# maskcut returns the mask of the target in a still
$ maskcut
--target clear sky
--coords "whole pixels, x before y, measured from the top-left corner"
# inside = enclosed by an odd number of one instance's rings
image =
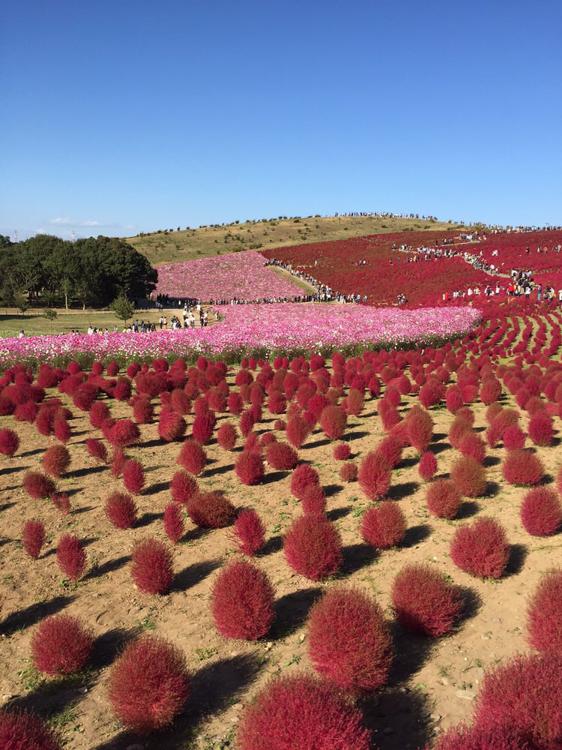
[[[448,218],[519,224],[562,224],[562,0],[493,0],[88,0],[21,0],[3,3],[0,18],[0,83],[2,110],[0,121],[0,233],[25,235],[42,230],[62,235],[128,234],[162,228],[284,215],[380,210],[423,213]]]

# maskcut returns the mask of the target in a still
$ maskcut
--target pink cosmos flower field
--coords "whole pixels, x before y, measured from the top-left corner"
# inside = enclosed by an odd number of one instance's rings
[[[70,358],[78,354],[90,354],[98,358],[118,356],[130,359],[174,355],[187,357],[196,353],[221,354],[262,349],[287,351],[306,348],[311,350],[358,345],[395,344],[463,334],[480,320],[478,311],[468,307],[404,309],[390,308],[375,308],[359,305],[283,303],[277,304],[228,306],[218,309],[221,319],[217,324],[204,328],[156,331],[149,333],[70,334],[0,339],[0,364],[29,359],[54,361],[61,357]]]
[[[245,251],[237,253],[187,261],[180,263],[157,265],[158,281],[155,293],[181,298],[189,297],[199,299],[205,302],[236,299],[254,301],[266,298],[293,298],[302,294],[301,288],[280,276],[266,264],[266,259],[256,251]]]

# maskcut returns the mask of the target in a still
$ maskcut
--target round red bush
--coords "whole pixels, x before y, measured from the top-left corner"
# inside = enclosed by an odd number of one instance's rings
[[[509,547],[504,530],[498,522],[489,518],[482,518],[477,520],[471,525],[464,525],[457,529],[451,543],[450,550],[451,558],[458,567],[471,575],[481,578],[490,578],[499,579],[503,575],[509,559]]]
[[[387,682],[393,654],[392,640],[381,609],[376,603],[356,589],[336,588],[325,593],[321,600],[314,605],[308,618],[308,653],[313,666],[321,676],[339,688],[353,692],[373,691],[381,687]]]
[[[319,486],[320,482],[318,473],[314,468],[307,464],[301,464],[295,468],[291,476],[290,490],[293,496],[299,500],[302,500],[306,491],[309,486]]]
[[[43,523],[38,521],[30,520],[24,523],[22,530],[22,546],[27,554],[34,559],[38,558],[45,540],[45,531]]]
[[[431,379],[421,387],[419,394],[420,403],[427,409],[439,403],[443,398],[445,394],[445,389],[442,383],[438,382],[437,380]]]
[[[150,424],[153,419],[153,407],[148,397],[138,397],[134,399],[133,408],[133,416],[135,421],[139,424]]]
[[[323,488],[319,485],[310,485],[305,489],[301,502],[302,510],[304,514],[321,514],[325,512],[326,500]]]
[[[239,725],[237,738],[239,750],[309,750],[367,750],[371,747],[369,731],[363,726],[362,714],[331,687],[306,675],[294,674],[274,679],[244,711]]]
[[[142,464],[138,461],[134,459],[129,459],[124,463],[122,472],[124,485],[128,491],[134,494],[139,494],[142,490],[145,484],[144,470]]]
[[[473,458],[469,456],[463,456],[457,459],[452,468],[450,474],[451,479],[460,493],[465,496],[473,498],[483,496],[486,491],[486,475],[484,467],[477,461]]]
[[[406,530],[406,523],[405,518],[398,504],[392,501],[385,501],[368,509],[362,517],[361,532],[364,540],[369,544],[378,549],[386,549],[399,545],[403,540]]]
[[[170,485],[170,490],[173,501],[183,504],[187,504],[198,491],[198,485],[194,477],[183,471],[178,471],[173,476]]]
[[[181,713],[189,694],[189,676],[183,654],[178,648],[163,639],[149,635],[143,635],[127,646],[111,669],[109,681],[109,697],[112,708],[119,720],[126,726],[136,731],[147,732],[164,728],[172,724],[175,717]]]
[[[128,494],[117,492],[113,492],[107,499],[105,505],[105,512],[107,517],[114,527],[121,529],[128,529],[133,527],[137,518],[137,509],[134,501]]]
[[[394,435],[389,435],[379,442],[375,448],[375,452],[379,454],[388,465],[390,468],[394,468],[400,463],[402,456],[402,446],[399,440]]]
[[[230,451],[235,447],[237,439],[237,432],[235,427],[230,422],[225,422],[217,429],[217,443],[225,450]]]
[[[204,468],[207,462],[207,456],[205,451],[201,444],[195,440],[187,439],[183,444],[177,459],[177,463],[181,465],[187,471],[196,476],[200,475]]]
[[[551,417],[543,412],[537,412],[530,418],[528,425],[528,430],[529,436],[535,445],[542,446],[551,446],[554,436],[554,430]]]
[[[125,447],[137,443],[140,437],[140,432],[136,423],[128,419],[122,419],[115,422],[109,431],[108,438],[109,442],[114,446]]]
[[[75,673],[84,667],[90,656],[93,645],[93,639],[90,633],[85,630],[76,618],[66,615],[55,615],[42,621],[34,633],[32,640],[32,656],[34,665],[40,672],[50,675],[63,675]]]
[[[170,541],[175,544],[180,540],[184,533],[184,523],[181,510],[177,503],[169,503],[164,510],[163,522],[165,533]]]
[[[341,467],[339,473],[340,479],[345,482],[352,482],[357,480],[358,474],[358,469],[357,465],[353,462],[345,462]]]
[[[70,534],[64,534],[58,542],[56,554],[57,558],[57,562],[62,572],[71,580],[75,581],[79,579],[84,572],[86,561],[86,554],[79,539],[75,536]]]
[[[462,497],[454,482],[446,479],[438,479],[431,483],[428,487],[426,495],[426,502],[428,509],[432,515],[441,518],[451,519],[455,517],[459,509]]]
[[[40,499],[50,497],[56,490],[56,486],[52,480],[39,472],[27,472],[24,477],[23,482],[23,486],[28,495],[34,499]]]
[[[0,429],[0,454],[11,457],[15,454],[19,447],[19,438],[16,432],[7,428]]]
[[[426,450],[431,441],[433,433],[433,423],[430,414],[425,410],[418,407],[413,407],[408,415],[406,422],[406,428],[409,442],[420,454]]]
[[[214,430],[216,419],[213,412],[208,411],[197,415],[194,420],[192,427],[192,436],[194,440],[203,445],[210,441]]]
[[[517,656],[507,663],[487,672],[484,677],[482,687],[477,700],[475,712],[475,725],[486,730],[507,727],[528,736],[542,748],[555,749],[562,743],[562,712],[559,699],[562,694],[562,656],[555,654],[546,655]]]
[[[538,487],[529,491],[526,495],[522,503],[520,512],[522,524],[528,533],[534,536],[546,536],[554,534],[558,531],[562,523],[562,507],[556,492],[546,487]]]
[[[168,592],[171,586],[173,579],[172,556],[165,544],[154,538],[148,538],[135,543],[132,553],[132,560],[131,575],[136,585],[142,592],[150,594],[164,594]]]
[[[341,540],[337,529],[322,515],[305,515],[295,520],[284,537],[284,551],[287,561],[293,570],[307,578],[317,581],[334,574],[339,568],[342,562]]]
[[[166,409],[161,412],[158,425],[158,433],[160,438],[166,442],[171,442],[179,440],[185,432],[186,428],[186,423],[182,416],[176,412]]]
[[[562,657],[562,569],[555,569],[549,571],[542,576],[532,598],[528,610],[528,638],[532,647],[545,654],[554,653]]]
[[[375,451],[367,454],[360,464],[358,474],[358,478],[360,486],[365,495],[371,500],[377,500],[386,496],[390,488],[391,476],[391,469],[385,458],[379,453]]]
[[[86,439],[86,448],[90,456],[99,461],[103,463],[107,462],[107,449],[104,443],[97,439],[91,438]]]
[[[268,463],[273,469],[282,471],[294,469],[298,461],[298,455],[293,447],[285,443],[276,441],[269,444],[266,450],[266,459]]]
[[[524,486],[538,484],[544,476],[544,471],[543,466],[539,458],[535,454],[528,450],[513,450],[509,451],[502,464],[502,472],[505,480],[511,484]]]
[[[112,474],[116,479],[122,475],[124,465],[128,459],[125,453],[122,448],[116,446],[113,450],[112,460],[111,465],[111,470]]]
[[[309,424],[299,414],[294,414],[288,420],[286,426],[286,435],[287,439],[294,447],[298,449],[303,445],[311,430]]]
[[[458,449],[461,439],[468,433],[472,432],[472,428],[469,422],[461,416],[456,416],[449,429],[448,436],[450,443],[452,447]]]
[[[62,745],[51,728],[38,717],[30,713],[21,711],[10,711],[3,708],[0,712],[0,747],[6,750],[62,750]]]
[[[341,439],[345,431],[347,420],[347,416],[345,412],[341,407],[334,405],[329,405],[324,408],[320,416],[320,425],[326,436],[332,440],[337,440]]]
[[[428,565],[420,564],[411,564],[404,567],[394,580],[392,591],[392,599],[397,618],[404,627],[415,632],[434,637],[443,635],[451,631],[461,611],[462,601],[458,591],[448,583],[440,573]]]
[[[70,456],[69,452],[65,446],[56,444],[49,447],[43,455],[42,462],[44,470],[53,477],[58,478],[64,474],[70,465]]]
[[[235,561],[222,568],[213,586],[211,610],[217,630],[226,638],[254,641],[264,637],[269,631],[274,618],[274,595],[272,587],[265,573],[250,563],[243,561]]]
[[[242,483],[250,486],[258,484],[262,481],[264,474],[264,467],[263,460],[260,454],[252,450],[242,452],[238,457],[235,463],[235,472]]]
[[[467,456],[472,458],[479,463],[482,464],[486,456],[486,448],[485,444],[478,434],[472,432],[468,432],[462,436],[459,442],[458,449],[464,456]]]
[[[504,447],[509,451],[519,449],[523,449],[525,446],[526,436],[522,429],[517,424],[513,424],[506,428],[503,435],[503,439]]]
[[[211,492],[197,492],[187,501],[186,506],[187,511],[192,521],[198,526],[204,528],[223,528],[231,525],[235,518],[236,514],[236,509],[225,496],[222,492],[216,491]]]
[[[351,455],[351,448],[349,444],[343,442],[336,445],[333,450],[333,455],[334,459],[340,461],[344,461],[348,459]]]
[[[426,451],[421,455],[418,467],[418,471],[421,478],[425,481],[429,481],[433,478],[437,471],[437,460],[434,453],[430,451]]]
[[[257,512],[252,509],[245,509],[240,512],[234,524],[234,532],[237,538],[238,549],[245,554],[251,556],[255,555],[265,545],[265,528]]]

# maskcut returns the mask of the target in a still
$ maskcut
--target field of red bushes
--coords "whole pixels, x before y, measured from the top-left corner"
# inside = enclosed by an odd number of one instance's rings
[[[556,271],[559,279],[562,256],[554,249],[562,245],[562,231],[543,231],[539,232],[507,232],[492,234],[477,242],[464,242],[457,232],[404,232],[265,250],[263,255],[291,264],[293,268],[310,275],[322,283],[341,293],[366,295],[369,304],[384,305],[394,304],[399,293],[406,296],[408,305],[415,306],[440,304],[443,294],[466,290],[477,285],[482,289],[498,281],[505,285],[511,269],[527,269],[537,271],[537,279],[542,281],[541,274]],[[489,264],[493,263],[502,275],[492,276],[475,268],[460,257],[440,257],[416,263],[409,262],[412,253],[394,251],[392,246],[431,247],[440,242],[440,247],[480,255]],[[454,240],[453,244],[443,245],[444,240]],[[479,297],[478,304],[486,303],[484,297]],[[542,283],[549,283],[546,277]]]
[[[246,359],[235,367],[200,357],[195,365],[157,360],[120,370],[115,362],[96,363],[86,372],[74,361],[63,369],[43,365],[36,373],[17,365],[0,374],[0,498],[2,572],[0,607],[0,746],[22,750],[111,750],[171,748],[261,750],[483,750],[551,750],[562,747],[562,618],[560,421],[562,417],[561,313],[490,317],[470,334],[439,349],[370,351],[355,357]]]

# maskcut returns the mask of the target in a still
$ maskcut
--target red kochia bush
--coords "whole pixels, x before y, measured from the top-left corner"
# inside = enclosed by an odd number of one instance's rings
[[[333,450],[333,456],[335,460],[340,460],[344,461],[348,459],[351,455],[351,449],[348,443],[343,443],[343,442],[336,445]]]
[[[122,474],[124,465],[128,459],[125,453],[122,448],[116,446],[113,450],[111,466],[111,471],[114,477],[120,477]]]
[[[426,451],[421,455],[418,467],[418,471],[421,478],[425,481],[429,481],[433,478],[437,471],[437,460],[434,454],[430,451]]]
[[[140,732],[147,732],[168,727],[182,710],[189,695],[189,677],[183,653],[169,642],[155,636],[143,635],[127,646],[112,668],[109,680],[109,697],[114,713],[124,725]]]
[[[27,712],[2,709],[0,713],[0,747],[6,750],[61,750],[62,746],[54,732],[39,717]]]
[[[429,485],[426,495],[426,504],[431,514],[437,517],[451,519],[455,517],[458,511],[461,501],[461,495],[455,484],[451,480],[443,479],[438,479]]]
[[[197,476],[201,474],[207,462],[207,456],[205,451],[201,444],[195,440],[187,439],[183,444],[176,462],[193,475]]]
[[[288,531],[284,539],[284,552],[289,565],[298,573],[312,580],[320,580],[334,574],[340,567],[342,560],[341,541],[337,529],[322,515],[305,515],[295,520]]]
[[[97,439],[91,438],[86,439],[86,448],[90,456],[101,462],[105,463],[107,460],[107,449],[104,443]]]
[[[318,473],[314,468],[307,464],[301,464],[294,469],[291,478],[290,488],[293,496],[302,501],[304,494],[309,486],[318,486],[320,482]]]
[[[297,449],[301,447],[310,433],[310,426],[300,415],[295,414],[288,419],[286,426],[286,436],[288,441]]]
[[[392,589],[392,599],[397,618],[402,625],[410,630],[434,637],[440,636],[450,631],[461,611],[462,601],[456,589],[447,582],[441,574],[428,565],[420,564],[411,564],[405,566],[395,578]]]
[[[134,399],[133,408],[133,416],[135,421],[139,424],[151,424],[153,417],[153,409],[152,405],[147,397],[139,397]]]
[[[332,440],[337,440],[341,439],[345,431],[347,420],[347,416],[345,412],[341,407],[334,405],[329,405],[324,408],[320,416],[320,426],[328,438]]]
[[[364,541],[376,548],[385,549],[397,546],[403,540],[406,529],[406,523],[405,518],[397,503],[390,501],[384,501],[374,507],[369,508],[362,517],[361,531]]]
[[[323,488],[319,485],[311,485],[306,488],[303,494],[301,501],[302,510],[304,514],[320,514],[324,513],[326,505],[326,500]]]
[[[246,485],[254,485],[258,484],[262,481],[264,474],[264,466],[261,454],[253,451],[243,451],[238,457],[235,463],[235,472],[242,483]]]
[[[0,454],[11,457],[15,454],[19,447],[19,438],[16,432],[7,428],[0,429]]]
[[[140,433],[138,426],[132,421],[128,419],[122,419],[115,422],[109,431],[108,438],[110,443],[115,446],[124,447],[131,445],[139,441]]]
[[[173,578],[172,559],[171,553],[163,543],[153,537],[136,542],[132,552],[132,562],[131,575],[136,585],[142,592],[152,594],[164,594],[168,592],[171,586]]]
[[[523,735],[510,727],[500,726],[489,729],[481,729],[477,727],[466,727],[462,726],[450,730],[440,736],[433,750],[545,750],[544,746],[538,747],[527,735]]]
[[[56,553],[58,565],[64,574],[70,579],[75,581],[79,579],[83,573],[86,561],[86,554],[79,539],[75,536],[70,534],[64,534],[59,540]]]
[[[304,750],[370,750],[370,733],[363,725],[361,711],[349,703],[331,687],[304,674],[295,674],[274,679],[244,711],[238,729],[238,750],[293,750],[297,748]]]
[[[389,465],[385,458],[378,452],[369,452],[362,461],[359,467],[358,478],[361,488],[366,496],[371,500],[377,500],[386,496],[390,488],[391,476],[391,470]]]
[[[32,638],[32,654],[34,666],[41,672],[50,675],[63,675],[75,673],[84,667],[90,655],[93,645],[93,639],[90,633],[85,630],[76,618],[66,615],[56,615],[41,621]]]
[[[23,486],[27,493],[34,499],[40,499],[50,497],[56,490],[56,486],[52,480],[39,472],[27,472],[24,477],[23,482]]]
[[[237,539],[237,543],[240,551],[247,555],[252,556],[256,554],[264,545],[265,541],[265,528],[259,516],[255,510],[251,509],[246,509],[240,512],[234,524],[234,529]]]
[[[555,569],[547,572],[540,580],[529,606],[528,613],[528,638],[532,647],[545,654],[554,653],[562,657],[562,569]]]
[[[475,726],[488,730],[508,726],[514,730],[528,736],[541,748],[552,750],[561,746],[562,740],[562,711],[560,705],[560,697],[562,693],[562,656],[550,653],[546,655],[518,656],[507,663],[485,674],[475,710]]]
[[[205,412],[197,415],[194,420],[192,427],[192,435],[193,439],[203,445],[204,444],[209,442],[213,434],[216,419],[213,412]]]
[[[237,438],[237,432],[235,427],[230,422],[225,422],[217,429],[217,443],[225,450],[230,451],[235,447]]]
[[[529,491],[526,495],[521,506],[521,520],[524,527],[528,533],[534,536],[547,536],[556,533],[562,524],[562,508],[556,492],[545,487],[538,487]]]
[[[128,491],[134,494],[139,494],[143,489],[145,482],[144,470],[142,464],[134,458],[126,461],[123,467],[123,481],[125,486]]]
[[[180,507],[175,503],[169,503],[164,510],[163,522],[165,533],[172,543],[176,543],[180,540],[184,533],[184,523]]]
[[[551,417],[545,413],[537,412],[531,418],[528,424],[528,430],[529,436],[535,445],[542,446],[548,446],[552,444],[554,434],[554,430]]]
[[[294,469],[298,461],[298,454],[292,446],[282,442],[273,442],[268,445],[266,451],[266,460],[271,467],[276,470],[289,470]]]
[[[234,561],[222,569],[217,578],[213,587],[211,608],[216,628],[224,637],[254,641],[265,636],[269,631],[274,618],[274,592],[265,573],[250,563],[243,561]]]
[[[211,492],[197,492],[187,501],[186,506],[187,511],[192,521],[198,526],[204,528],[222,528],[230,525],[233,521],[236,514],[236,510],[222,492],[216,491]]]
[[[503,575],[509,559],[509,547],[504,530],[500,524],[491,518],[482,518],[477,520],[471,525],[465,525],[458,528],[451,542],[450,551],[452,560],[459,568],[476,577],[498,579]]]
[[[109,520],[116,528],[123,529],[132,528],[136,522],[137,514],[137,509],[134,501],[129,495],[118,492],[113,492],[107,499],[105,505],[105,513]]]
[[[544,474],[543,466],[539,458],[533,453],[527,450],[514,450],[509,451],[502,464],[502,472],[505,480],[511,484],[518,485],[531,485],[538,484],[541,480]]]
[[[522,429],[517,424],[513,424],[506,428],[503,435],[503,439],[504,447],[509,451],[517,449],[523,449],[525,445],[526,436]]]
[[[174,411],[166,409],[161,412],[158,425],[158,433],[161,439],[167,442],[179,440],[186,430],[186,423],[182,416]]]
[[[38,558],[45,539],[45,532],[43,523],[38,521],[30,520],[24,523],[22,531],[22,544],[25,551],[29,556],[35,559]]]
[[[173,476],[170,485],[170,492],[173,500],[179,503],[186,504],[198,491],[198,486],[196,481],[193,476],[183,471],[178,471]]]
[[[460,493],[467,497],[479,497],[485,494],[486,488],[486,475],[483,466],[476,460],[469,456],[463,456],[457,459],[452,468],[450,473],[451,479]]]
[[[65,446],[56,444],[49,447],[45,452],[42,459],[43,466],[45,471],[52,476],[58,478],[67,471],[70,461],[70,454]]]
[[[429,413],[423,409],[417,407],[413,407],[406,420],[406,427],[408,438],[410,443],[420,454],[426,450],[432,438],[433,430],[433,422]]]
[[[392,640],[381,609],[376,603],[357,590],[343,587],[329,590],[311,610],[308,621],[308,649],[310,660],[318,673],[339,688],[354,692],[375,690],[386,684],[392,660]]]
[[[484,442],[475,432],[468,432],[461,437],[458,446],[459,451],[465,456],[469,456],[482,465],[486,455],[486,447]]]

